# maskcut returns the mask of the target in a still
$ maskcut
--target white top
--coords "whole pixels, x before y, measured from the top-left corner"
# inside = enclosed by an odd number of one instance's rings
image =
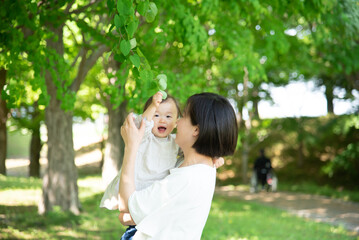
[[[159,240],[163,239],[180,240],[199,240],[206,222],[210,209],[215,187],[216,175],[216,168],[201,164],[197,164],[181,168],[177,168],[170,170],[170,175],[164,179],[156,182],[149,187],[143,190],[134,192],[130,197],[128,203],[130,213],[136,225],[137,232],[132,240],[140,240],[154,239]]]
[[[141,190],[149,186],[156,181],[164,178],[169,174],[169,170],[176,166],[178,152],[179,148],[175,141],[175,134],[171,134],[166,138],[158,138],[151,132],[154,125],[153,119],[150,121],[145,121],[146,124],[144,136],[140,145],[136,156],[135,171],[135,184],[136,190]],[[104,207],[110,210],[118,210],[118,195],[121,170],[117,175],[110,183],[107,187],[100,203],[100,207]],[[141,122],[141,115],[136,116],[135,122]]]

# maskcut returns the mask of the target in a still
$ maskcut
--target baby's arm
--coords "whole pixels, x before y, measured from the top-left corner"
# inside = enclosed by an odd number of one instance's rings
[[[133,221],[133,220],[130,214],[131,213],[122,213],[122,211],[119,215],[119,219],[122,225],[125,226],[132,226],[137,224]]]
[[[159,105],[162,101],[162,94],[161,92],[157,92],[152,98],[152,102],[148,108],[145,111],[142,115],[142,118],[146,118],[149,121],[151,121]]]
[[[224,166],[224,159],[221,157],[217,158],[214,158],[212,159],[213,163],[217,169],[218,168],[222,166],[223,164]]]

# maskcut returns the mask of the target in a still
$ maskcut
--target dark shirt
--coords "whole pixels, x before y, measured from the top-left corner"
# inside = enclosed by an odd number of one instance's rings
[[[262,157],[259,157],[255,160],[254,169],[255,170],[257,171],[257,174],[267,174],[272,167],[271,168],[271,164],[270,159],[264,156],[260,156]]]

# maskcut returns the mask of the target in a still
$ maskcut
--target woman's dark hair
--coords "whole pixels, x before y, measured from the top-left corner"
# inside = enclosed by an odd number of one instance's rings
[[[167,102],[170,99],[172,99],[174,102],[176,106],[177,112],[177,118],[182,116],[179,105],[178,101],[172,96],[168,94],[166,99],[163,99],[161,103]],[[152,95],[146,102],[144,106],[143,112],[145,112],[147,108],[151,105],[152,101],[152,97],[153,99]]]
[[[197,125],[199,128],[199,133],[198,138],[192,147],[199,153],[213,158],[223,156],[232,155],[236,149],[238,133],[238,129],[236,117],[234,110],[232,106],[227,99],[217,94],[211,93],[202,93],[191,96],[187,101],[185,110],[185,114],[191,118],[192,125]]]

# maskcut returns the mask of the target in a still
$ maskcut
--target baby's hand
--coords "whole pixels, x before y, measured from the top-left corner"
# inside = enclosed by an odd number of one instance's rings
[[[215,167],[218,168],[222,166],[223,164],[224,166],[224,159],[221,157],[217,158],[213,158],[212,160]]]
[[[156,106],[156,109],[162,101],[162,93],[158,91],[153,97],[152,99],[152,103]]]

